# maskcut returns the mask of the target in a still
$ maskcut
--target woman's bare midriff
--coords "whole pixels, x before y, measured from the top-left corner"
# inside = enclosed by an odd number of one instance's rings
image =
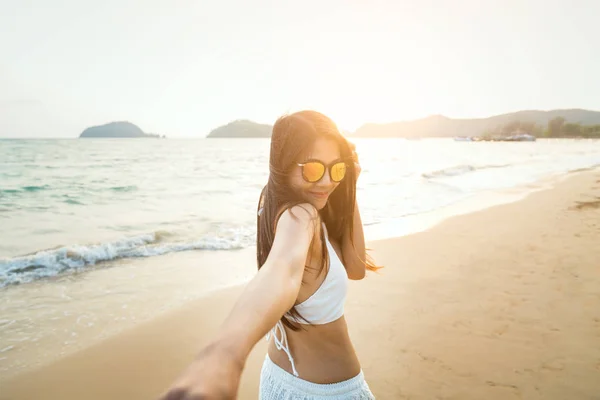
[[[353,346],[350,339],[345,318],[343,316],[337,320],[327,324],[319,325],[302,325],[304,329],[296,331],[286,328],[286,332],[291,353],[300,378],[307,381],[320,384],[326,384],[340,382],[354,377],[360,373],[361,368]],[[273,340],[271,340],[268,351],[269,357],[273,362],[291,374],[292,372],[291,364],[285,352],[277,349]]]

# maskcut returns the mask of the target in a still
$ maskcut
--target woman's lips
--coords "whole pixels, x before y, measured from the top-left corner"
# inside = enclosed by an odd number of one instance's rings
[[[318,199],[326,199],[329,195],[329,193],[327,192],[321,192],[309,191],[309,194],[314,197]]]

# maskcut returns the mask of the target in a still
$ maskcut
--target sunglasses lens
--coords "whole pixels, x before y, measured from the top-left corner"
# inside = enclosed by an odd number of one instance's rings
[[[317,182],[324,176],[325,168],[323,164],[316,162],[309,162],[303,165],[303,176],[305,180],[312,183]]]
[[[334,164],[331,168],[331,180],[335,182],[340,182],[345,177],[346,171],[346,164],[342,162]]]

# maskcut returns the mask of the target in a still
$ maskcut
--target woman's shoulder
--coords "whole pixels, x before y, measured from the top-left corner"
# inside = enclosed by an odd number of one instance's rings
[[[320,217],[316,208],[312,205],[308,203],[300,203],[302,204],[295,205],[283,211],[280,216],[277,225],[278,227],[283,226],[287,226],[291,228],[304,228],[311,225],[318,226],[320,225]]]
[[[303,266],[308,252],[320,234],[320,219],[319,214],[315,207],[309,204],[299,204],[285,210],[280,216],[277,222],[273,242],[273,246],[269,254],[277,259],[295,257],[303,258],[302,263]]]
[[[305,216],[311,220],[318,219],[320,218],[318,211],[312,204],[308,203],[301,203],[287,209],[286,212],[289,212],[295,215],[302,212]]]

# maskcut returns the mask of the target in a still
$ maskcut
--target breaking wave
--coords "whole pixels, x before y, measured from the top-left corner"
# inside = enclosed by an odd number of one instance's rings
[[[78,245],[64,246],[39,251],[32,254],[10,258],[0,259],[0,287],[16,284],[26,283],[45,278],[53,277],[63,273],[76,272],[93,266],[100,263],[119,259],[130,258],[160,256],[168,253],[195,250],[230,250],[244,248],[252,242],[251,234],[237,231],[221,236],[207,236],[193,241],[170,242],[165,239],[170,236],[167,232],[159,231],[141,235],[125,237],[115,241],[86,245]]]

